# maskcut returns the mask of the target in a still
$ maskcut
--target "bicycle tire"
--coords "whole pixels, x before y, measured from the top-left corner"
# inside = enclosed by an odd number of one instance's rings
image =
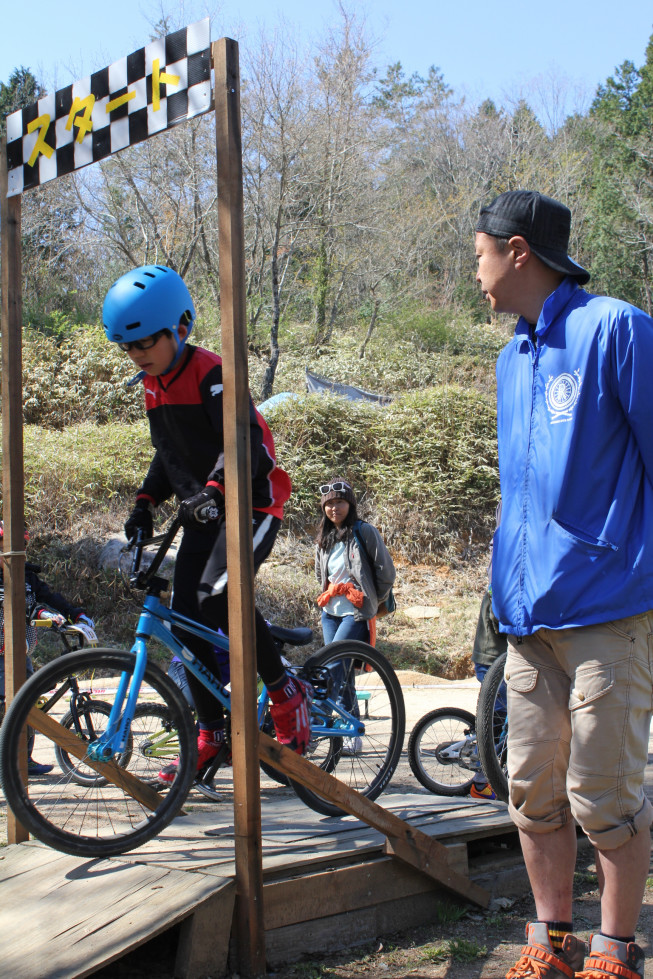
[[[480,769],[476,747],[476,724],[474,715],[467,710],[456,708],[438,708],[427,713],[418,720],[410,734],[407,749],[408,758],[411,770],[421,785],[434,794],[449,796],[464,796],[469,792],[475,771]],[[460,750],[451,756],[446,756],[441,753],[460,742]]]
[[[351,685],[355,685],[356,703],[363,702],[369,717],[364,717],[365,731],[360,737],[360,746],[355,743],[348,748],[349,740],[337,735],[339,718],[324,700],[314,699],[311,712],[312,726],[326,721],[335,734],[311,737],[313,751],[307,757],[350,787],[371,800],[376,799],[386,788],[397,766],[402,750],[405,731],[405,707],[401,687],[393,668],[385,656],[372,646],[360,641],[343,640],[325,646],[308,659],[300,673],[310,678],[311,669],[328,667],[332,674],[334,669],[343,671],[336,698],[344,700],[351,697]],[[291,780],[291,785],[300,799],[311,808],[324,815],[341,817],[348,813],[300,783]],[[352,708],[343,703],[347,711]]]
[[[180,811],[194,777],[196,768],[196,735],[191,713],[180,691],[156,665],[147,663],[138,703],[145,703],[152,694],[166,706],[179,738],[179,763],[177,775],[164,794],[158,791],[153,797],[151,784],[138,779],[138,793],[148,796],[148,805],[133,796],[133,787],[125,786],[131,773],[117,765],[112,766],[113,781],[81,787],[66,772],[30,782],[30,794],[22,781],[19,764],[20,735],[32,707],[51,702],[48,725],[59,720],[68,707],[65,697],[57,698],[57,688],[75,675],[82,690],[90,688],[90,695],[112,692],[121,674],[133,672],[136,657],[127,651],[93,648],[67,654],[40,669],[21,688],[9,708],[0,732],[0,778],[8,803],[23,826],[43,843],[63,852],[82,857],[107,857],[132,850],[157,835]],[[36,730],[38,756],[46,761],[59,736],[56,729],[45,735]]]
[[[504,802],[508,802],[507,751],[508,722],[505,702],[497,707],[497,700],[501,697],[505,698],[505,694],[502,690],[507,653],[503,653],[494,662],[483,679],[477,706],[476,726],[479,756],[484,772],[498,799]]]
[[[70,775],[73,781],[82,786],[106,783],[106,779],[89,766],[85,766],[83,762],[78,759],[73,759],[67,751],[59,745],[55,745],[54,750],[57,763],[63,772]],[[77,712],[80,718],[83,730],[83,740],[92,741],[105,731],[106,723],[102,726],[98,726],[98,717],[108,720],[111,712],[111,704],[104,701],[94,701],[86,701]],[[60,724],[70,730],[74,728],[75,722],[73,712],[69,711],[62,717]],[[122,767],[127,767],[131,756],[132,744],[116,761]]]

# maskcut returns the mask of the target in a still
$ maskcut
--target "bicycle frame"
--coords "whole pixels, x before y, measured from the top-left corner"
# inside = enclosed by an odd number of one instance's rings
[[[171,630],[174,626],[228,652],[229,642],[227,637],[163,605],[157,593],[161,580],[153,577],[160,563],[155,559],[146,574],[153,582],[152,590],[146,595],[136,630],[136,638],[131,650],[135,657],[133,674],[123,673],[118,686],[105,732],[98,740],[89,745],[88,754],[92,760],[104,761],[125,751],[128,743],[131,726],[147,662],[147,641],[153,638],[159,641],[181,660],[185,668],[195,676],[222,705],[230,713],[230,693],[217,678],[179,639]],[[366,733],[364,723],[342,707],[340,703],[330,698],[329,691],[326,697],[315,697],[312,708],[311,737],[324,737],[352,738]],[[264,684],[259,695],[257,713],[259,727],[263,722],[269,698],[267,689]],[[172,540],[171,529],[163,538]],[[168,549],[162,546],[157,558]]]

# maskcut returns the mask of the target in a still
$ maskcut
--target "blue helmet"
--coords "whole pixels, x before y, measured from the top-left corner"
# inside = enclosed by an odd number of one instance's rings
[[[102,318],[104,329],[108,339],[117,343],[140,339],[150,336],[163,329],[169,329],[179,344],[177,360],[187,338],[192,330],[196,314],[190,294],[181,277],[172,268],[156,265],[147,265],[133,270],[120,277],[109,289],[103,305]],[[181,321],[187,328],[186,338],[180,339],[177,331]]]

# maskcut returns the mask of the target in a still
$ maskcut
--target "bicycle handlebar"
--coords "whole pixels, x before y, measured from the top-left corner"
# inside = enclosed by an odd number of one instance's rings
[[[134,555],[131,569],[130,580],[133,585],[140,588],[145,588],[154,577],[159,569],[181,525],[180,519],[177,515],[164,533],[150,538],[144,538],[140,529],[134,538],[130,541],[127,550],[134,549]],[[141,570],[143,547],[158,543],[159,547],[152,561],[146,570]]]
[[[79,649],[89,646],[97,646],[98,642],[97,636],[94,630],[85,624],[73,624],[65,622],[59,625],[54,618],[46,617],[31,620],[31,625],[37,628],[51,628],[61,639],[67,652],[71,649],[70,642],[74,641]]]

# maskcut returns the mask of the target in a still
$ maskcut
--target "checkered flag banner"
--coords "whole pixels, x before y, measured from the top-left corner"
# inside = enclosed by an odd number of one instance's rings
[[[210,22],[207,18],[146,45],[110,66],[58,91],[7,117],[8,196],[12,196],[107,157],[211,108],[210,47]]]

